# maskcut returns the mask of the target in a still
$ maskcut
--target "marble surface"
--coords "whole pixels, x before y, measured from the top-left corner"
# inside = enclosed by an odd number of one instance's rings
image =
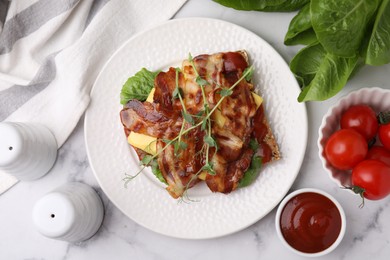
[[[237,233],[222,238],[203,240],[182,240],[159,235],[138,225],[124,215],[110,202],[100,189],[89,165],[84,143],[83,118],[63,147],[59,151],[59,157],[54,167],[48,175],[36,181],[30,182],[21,182],[0,196],[0,259],[239,259],[301,259],[282,245],[276,235],[274,224],[275,210],[253,225]],[[307,103],[309,123],[309,135],[307,151],[300,173],[291,190],[306,187],[319,188],[331,194],[338,200],[345,210],[347,219],[347,229],[344,239],[336,250],[320,259],[367,259],[374,255],[376,259],[388,259],[390,252],[390,197],[379,201],[368,201],[363,209],[358,208],[360,201],[359,197],[337,187],[329,178],[321,166],[316,145],[318,130],[322,117],[331,105],[337,102],[340,97],[352,91],[363,87],[374,86],[390,89],[389,77],[390,65],[379,67],[365,67],[349,82],[342,92],[328,101]],[[46,193],[59,186],[70,181],[79,181],[92,185],[103,199],[106,213],[102,226],[95,236],[84,242],[72,244],[43,237],[34,229],[31,216],[34,203]],[[190,0],[177,14],[175,18],[198,16],[217,18],[235,23],[252,31],[267,41],[288,61],[292,58],[299,48],[283,46],[283,39],[289,23],[294,14],[290,13],[283,14],[252,12],[241,12],[225,8],[208,0]]]

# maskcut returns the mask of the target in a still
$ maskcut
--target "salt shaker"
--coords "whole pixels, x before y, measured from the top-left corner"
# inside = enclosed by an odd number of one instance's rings
[[[26,181],[38,179],[47,173],[51,169],[55,162],[57,155],[57,143],[55,138],[48,128],[40,124],[32,123],[8,122],[0,122],[0,169],[5,172],[15,177],[20,180]]]
[[[61,186],[50,192],[36,202],[33,209],[33,221],[35,226],[39,233],[49,238],[71,242],[80,242],[88,239],[94,235],[102,224],[104,213],[103,203],[97,193],[89,186],[85,184],[77,182],[73,182]]]

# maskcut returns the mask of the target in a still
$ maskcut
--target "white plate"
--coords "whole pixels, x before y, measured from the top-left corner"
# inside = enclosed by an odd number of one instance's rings
[[[112,202],[125,214],[139,224],[153,231],[166,235],[181,238],[199,239],[223,236],[241,230],[261,219],[275,207],[289,190],[299,171],[305,152],[307,140],[307,115],[305,105],[297,102],[297,97],[300,91],[297,83],[284,60],[270,45],[253,33],[236,25],[219,20],[199,18],[173,20],[137,35],[126,42],[113,56],[104,67],[96,81],[91,94],[92,100],[85,117],[85,134],[87,150],[90,163],[100,186]],[[266,113],[281,150],[282,159],[263,168],[259,177],[250,187],[237,190],[228,195],[212,193],[203,185],[191,189],[190,197],[200,201],[188,203],[179,203],[168,194],[163,186],[148,170],[130,182],[126,190],[122,179],[125,173],[135,174],[139,169],[137,157],[127,143],[119,116],[120,109],[119,96],[122,85],[127,79],[143,67],[153,70],[166,69],[170,66],[178,64],[187,57],[189,52],[194,56],[200,54],[239,50],[245,49],[249,54],[251,63],[255,66],[254,80],[256,88],[261,92],[264,98]]]

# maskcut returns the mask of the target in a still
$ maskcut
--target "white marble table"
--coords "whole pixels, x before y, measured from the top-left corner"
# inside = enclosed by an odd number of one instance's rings
[[[276,235],[274,224],[275,210],[252,226],[239,232],[222,238],[206,240],[181,240],[160,235],[141,227],[129,219],[110,203],[99,188],[88,162],[83,135],[83,120],[81,120],[74,132],[59,152],[59,157],[52,171],[45,177],[33,182],[20,183],[0,196],[0,259],[155,259],[299,259],[303,258],[292,253],[281,244]],[[365,67],[348,84],[344,90],[335,97],[325,102],[307,104],[309,123],[309,140],[304,162],[299,175],[291,189],[306,187],[319,188],[335,196],[345,209],[347,220],[347,230],[343,241],[336,250],[321,259],[368,259],[373,256],[377,259],[389,259],[390,251],[390,197],[380,201],[369,201],[363,209],[358,208],[360,198],[340,189],[331,181],[322,168],[317,153],[316,141],[318,137],[318,130],[322,117],[330,106],[336,102],[340,97],[353,90],[368,86],[376,86],[390,89],[390,65],[377,68]],[[85,242],[73,244],[46,238],[37,233],[32,224],[31,214],[34,203],[47,192],[60,185],[72,181],[80,181],[91,185],[97,189],[104,201],[106,214],[102,227],[93,238]],[[283,46],[283,38],[293,14],[289,13],[285,14],[250,12],[240,12],[220,6],[208,0],[190,0],[177,14],[175,18],[197,16],[217,18],[238,24],[254,32],[267,41],[288,61],[299,49]]]

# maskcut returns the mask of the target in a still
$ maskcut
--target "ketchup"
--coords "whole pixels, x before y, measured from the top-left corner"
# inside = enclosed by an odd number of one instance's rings
[[[323,251],[332,245],[338,237],[341,230],[341,215],[336,205],[328,198],[320,194],[311,192],[307,192],[296,195],[287,202],[281,213],[280,222],[281,231],[288,244],[299,251],[307,253],[315,253]]]

